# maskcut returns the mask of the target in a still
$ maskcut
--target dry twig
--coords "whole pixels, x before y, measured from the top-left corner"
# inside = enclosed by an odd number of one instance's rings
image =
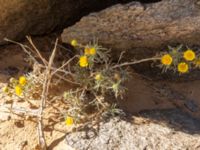
[[[49,59],[48,66],[45,73],[46,73],[45,79],[43,85],[43,90],[41,99],[40,110],[40,114],[38,120],[38,130],[39,138],[39,142],[41,146],[42,150],[46,150],[47,148],[46,142],[43,129],[43,119],[42,117],[43,111],[45,107],[46,102],[49,90],[49,88],[52,77],[51,67],[52,67],[56,52],[57,48],[58,38],[55,43],[55,46],[51,55]]]
[[[112,67],[112,69],[119,68],[124,66],[128,66],[137,64],[150,61],[160,60],[159,56],[158,58],[156,57],[151,57],[153,58],[148,58],[139,60],[137,61],[127,62],[120,64],[118,64]]]

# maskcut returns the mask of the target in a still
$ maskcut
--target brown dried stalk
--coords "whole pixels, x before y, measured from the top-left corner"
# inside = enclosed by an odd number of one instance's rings
[[[4,110],[2,111],[6,113],[11,113],[21,116],[25,116],[38,117],[39,115],[39,109],[34,110],[25,108],[23,107],[13,106],[9,107],[11,106],[2,105],[1,104],[0,109]]]
[[[111,67],[112,69],[119,68],[124,66],[128,66],[137,64],[150,61],[160,60],[162,58],[156,57],[151,57],[153,58],[149,58],[138,60],[136,60],[131,62],[127,62],[120,64],[114,65],[116,66]]]
[[[47,148],[47,146],[44,134],[43,127],[43,121],[42,114],[43,116],[43,111],[45,108],[47,98],[49,90],[50,82],[51,84],[52,75],[51,68],[53,64],[54,59],[56,54],[58,39],[57,39],[55,43],[55,45],[52,53],[49,59],[48,65],[46,71],[45,69],[46,74],[45,79],[43,85],[43,90],[41,98],[40,110],[40,114],[38,120],[38,126],[39,142],[42,150],[46,150]]]

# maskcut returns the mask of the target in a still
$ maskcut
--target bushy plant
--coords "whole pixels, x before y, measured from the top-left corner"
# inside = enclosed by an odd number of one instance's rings
[[[56,53],[57,42],[49,60],[50,61],[45,60],[37,49],[33,44],[31,39],[28,38],[36,53],[43,63],[39,63],[31,52],[28,46],[18,43],[24,50],[34,64],[33,71],[28,74],[22,76],[17,79],[11,78],[7,86],[3,88],[4,93],[11,97],[26,101],[33,100],[41,100],[41,103],[38,107],[40,114],[38,117],[40,130],[42,128],[40,124],[42,119],[42,115],[47,103],[50,106],[57,101],[64,101],[68,108],[60,111],[61,115],[65,120],[66,125],[70,126],[74,124],[89,123],[93,120],[94,121],[100,118],[111,116],[111,117],[117,114],[123,114],[122,110],[118,108],[114,101],[108,101],[107,99],[110,95],[114,95],[116,99],[123,96],[126,92],[126,88],[125,84],[129,78],[129,73],[126,66],[133,65],[149,61],[155,61],[164,73],[169,70],[173,70],[176,73],[183,74],[187,73],[193,69],[197,69],[200,68],[200,56],[199,52],[186,47],[180,46],[174,48],[170,46],[168,51],[158,54],[154,57],[137,60],[130,62],[120,62],[122,55],[120,57],[118,63],[113,63],[111,59],[110,50],[101,46],[96,42],[83,45],[74,40],[70,41],[77,53],[72,58],[64,62],[60,67],[56,67],[53,63]],[[63,83],[73,85],[70,89],[62,89],[63,93],[59,95],[49,92],[49,90],[57,88]]]

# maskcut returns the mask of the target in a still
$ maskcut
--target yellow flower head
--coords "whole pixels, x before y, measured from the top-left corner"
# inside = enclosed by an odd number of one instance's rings
[[[90,48],[86,47],[84,50],[84,54],[87,55],[95,55],[96,53],[96,49],[94,47]]]
[[[194,63],[195,67],[200,67],[200,59],[197,59]]]
[[[166,54],[162,56],[161,61],[162,64],[168,66],[172,64],[173,58],[170,56],[172,55]]]
[[[189,49],[190,50],[185,51],[183,55],[183,57],[186,59],[184,60],[190,61],[194,60],[196,56],[194,51]]]
[[[76,41],[75,39],[71,41],[71,45],[75,47],[78,45],[77,39]]]
[[[16,86],[15,87],[15,92],[17,96],[21,96],[22,92],[22,88],[18,85]]]
[[[74,124],[74,119],[72,117],[68,116],[65,118],[65,122],[66,126],[70,126]]]
[[[85,56],[86,55],[90,55],[90,49],[89,48],[85,48],[84,51]]]
[[[186,62],[182,62],[178,64],[178,70],[180,73],[184,73],[188,72],[189,68],[188,64],[184,63]]]
[[[93,46],[93,48],[90,48],[90,55],[95,55],[96,54],[96,50]]]
[[[26,85],[27,81],[26,77],[25,76],[21,76],[19,79],[19,84],[22,86]]]
[[[100,79],[101,81],[102,76],[99,72],[95,77],[95,80],[99,81]]]
[[[81,56],[79,59],[79,63],[80,67],[87,67],[89,65],[87,56]]]
[[[2,89],[4,93],[8,93],[9,89],[8,86],[4,86],[6,87],[2,87],[4,88]]]

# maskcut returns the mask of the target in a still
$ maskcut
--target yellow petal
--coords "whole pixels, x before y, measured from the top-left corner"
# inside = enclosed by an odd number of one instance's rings
[[[17,85],[16,87],[15,85],[15,92],[17,96],[21,96],[22,92],[22,88],[21,87]]]
[[[27,81],[26,77],[25,76],[21,76],[19,79],[19,84],[23,86],[26,85]]]
[[[162,55],[161,62],[162,64],[167,66],[171,65],[171,64],[173,60],[174,59],[170,56],[172,55],[166,54],[163,56]]]
[[[183,55],[183,57],[186,59],[184,60],[190,61],[194,60],[196,56],[195,52],[194,51],[189,49],[190,50],[185,51]]]
[[[90,49],[89,48],[85,48],[84,51],[85,56],[86,55],[90,55]]]
[[[87,56],[81,56],[79,59],[79,63],[80,67],[86,67],[90,64],[88,64],[88,60]]]
[[[96,50],[93,46],[93,48],[90,48],[90,55],[95,55],[96,54]]]
[[[188,64],[184,63],[186,62],[182,62],[178,64],[178,70],[180,73],[184,73],[188,72],[189,68]]]
[[[67,116],[65,120],[65,124],[68,126],[70,126],[74,124],[74,119],[72,117],[68,116]]]
[[[75,47],[78,45],[77,39],[76,41],[75,39],[71,41],[71,45]]]

